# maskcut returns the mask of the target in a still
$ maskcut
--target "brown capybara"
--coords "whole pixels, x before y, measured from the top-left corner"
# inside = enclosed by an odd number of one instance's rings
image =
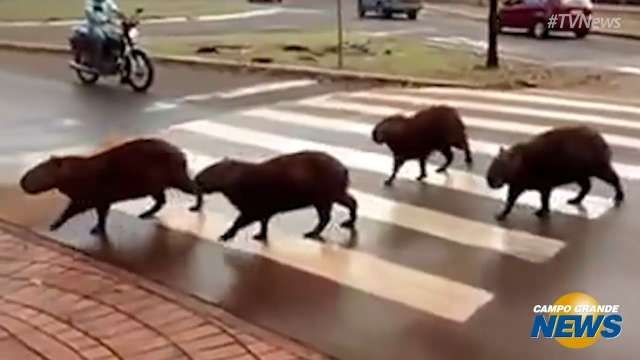
[[[340,226],[353,229],[355,225],[357,214],[357,201],[348,193],[349,179],[348,170],[336,159],[324,153],[307,151],[277,157],[262,163],[252,163],[226,159],[205,169],[196,176],[195,180],[202,193],[213,193],[220,192],[241,212],[233,224],[221,237],[222,242],[233,238],[239,230],[259,220],[261,226],[260,232],[253,239],[266,241],[269,221],[275,214],[311,206],[317,210],[319,221],[316,227],[304,236],[308,238],[321,239],[320,235],[329,222],[333,204],[338,203],[349,209],[351,217]]]
[[[426,166],[427,159],[433,151],[439,151],[446,159],[445,163],[436,171],[440,173],[445,172],[453,160],[452,146],[465,151],[465,161],[469,167],[473,162],[468,142],[465,126],[457,110],[449,106],[439,105],[418,112],[412,116],[395,115],[385,119],[376,125],[372,133],[373,141],[378,144],[386,144],[393,153],[394,161],[392,175],[385,181],[385,185],[390,186],[394,181],[398,171],[407,160],[415,159],[419,161],[420,173],[417,180],[422,180],[427,177]]]
[[[611,150],[602,136],[591,128],[581,126],[557,128],[538,135],[528,142],[516,144],[507,150],[501,149],[499,154],[493,161],[487,173],[487,181],[489,186],[494,189],[500,188],[505,184],[509,185],[507,202],[503,211],[495,216],[499,220],[504,220],[511,211],[518,197],[526,190],[538,190],[541,195],[542,208],[535,213],[539,217],[546,217],[549,212],[549,200],[554,187],[577,182],[581,188],[577,196],[569,201],[570,204],[579,205],[591,189],[590,177],[596,177],[610,184],[616,190],[615,201],[617,206],[625,199],[619,178],[611,164]]]
[[[191,210],[199,210],[202,200],[199,190],[188,176],[186,158],[179,149],[164,141],[152,139],[142,139],[128,142],[93,156],[87,157],[72,156],[52,158],[39,164],[27,172],[20,181],[21,188],[28,194],[37,194],[55,189],[69,197],[70,203],[61,215],[49,228],[53,231],[59,228],[72,217],[91,209],[95,209],[98,215],[98,223],[90,232],[95,235],[102,235],[106,233],[106,221],[111,205],[120,201],[151,196],[156,200],[153,207],[141,214],[139,218],[149,218],[159,211],[166,203],[165,190],[169,188],[176,188],[187,193],[196,195],[197,203]]]

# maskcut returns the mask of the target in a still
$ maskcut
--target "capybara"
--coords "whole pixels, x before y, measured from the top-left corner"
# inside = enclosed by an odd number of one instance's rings
[[[234,223],[221,237],[222,242],[233,238],[239,230],[259,220],[261,227],[260,231],[253,238],[260,241],[266,241],[269,221],[275,214],[311,206],[316,208],[320,221],[313,230],[304,235],[308,238],[321,239],[321,233],[329,223],[333,204],[338,203],[349,209],[351,217],[340,226],[353,229],[355,225],[357,214],[357,202],[347,191],[350,182],[348,170],[336,159],[324,153],[307,151],[277,157],[262,163],[251,163],[228,159],[223,160],[205,169],[196,176],[195,181],[203,193],[221,192],[240,212]]]
[[[596,177],[606,182],[616,189],[615,200],[617,206],[625,199],[619,178],[611,164],[612,153],[604,138],[596,131],[586,126],[557,128],[538,135],[529,141],[517,144],[506,150],[501,148],[499,154],[493,161],[487,173],[487,181],[489,186],[494,189],[500,188],[505,184],[509,185],[507,202],[503,211],[495,216],[499,220],[504,220],[511,211],[518,197],[526,190],[535,190],[540,191],[542,206],[535,214],[539,217],[546,217],[549,212],[549,200],[554,187],[576,182],[581,187],[577,197],[569,200],[570,204],[579,205],[591,189],[591,177]]]
[[[418,112],[412,116],[396,115],[387,118],[376,125],[372,133],[373,141],[378,144],[386,144],[393,153],[394,161],[392,175],[385,181],[385,185],[390,186],[396,178],[397,173],[406,161],[414,159],[419,161],[420,173],[416,180],[420,181],[427,177],[426,166],[427,159],[433,151],[439,151],[446,159],[445,163],[436,171],[440,173],[445,172],[453,160],[454,156],[451,148],[454,147],[465,151],[465,161],[469,167],[473,162],[468,142],[465,126],[457,110],[451,107],[443,105],[438,105]]]
[[[151,196],[156,200],[153,207],[141,214],[139,218],[149,218],[159,211],[166,203],[165,192],[166,188],[176,188],[184,192],[196,195],[197,199],[196,205],[190,209],[195,212],[201,207],[202,197],[195,183],[188,177],[186,157],[179,149],[164,141],[153,139],[141,139],[128,142],[90,157],[70,156],[52,158],[39,164],[27,172],[20,181],[21,188],[28,194],[37,194],[55,189],[69,197],[70,203],[61,215],[50,227],[52,231],[58,229],[73,216],[94,208],[98,216],[98,223],[90,232],[95,235],[106,233],[106,221],[111,205],[120,201]]]

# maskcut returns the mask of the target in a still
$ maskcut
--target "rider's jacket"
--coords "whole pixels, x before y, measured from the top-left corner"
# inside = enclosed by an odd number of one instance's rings
[[[113,34],[118,32],[118,29],[114,25],[116,19],[119,11],[118,7],[114,0],[86,0],[85,13],[86,19],[89,26],[94,28],[98,28],[108,34]]]

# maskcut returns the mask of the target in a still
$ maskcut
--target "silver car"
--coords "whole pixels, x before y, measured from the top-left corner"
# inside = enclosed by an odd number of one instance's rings
[[[418,14],[422,7],[422,0],[358,0],[358,10],[360,18],[364,18],[368,12],[375,12],[376,14],[385,18],[392,18],[393,14],[398,13],[405,13],[409,19],[413,20],[417,19]]]

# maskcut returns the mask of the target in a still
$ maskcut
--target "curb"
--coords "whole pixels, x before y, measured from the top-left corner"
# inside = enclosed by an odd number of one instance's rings
[[[593,30],[592,29],[591,34],[595,35],[611,37],[616,38],[620,38],[624,39],[640,41],[640,34],[635,34],[625,33],[606,31],[597,30]]]
[[[457,10],[445,9],[440,7],[428,6],[424,7],[433,11],[434,11],[454,16],[463,17],[471,20],[484,22],[488,20],[485,16],[467,12],[461,10]],[[640,34],[625,33],[621,32],[617,32],[602,30],[591,30],[590,34],[594,35],[625,39],[632,40],[640,41]]]
[[[243,70],[265,72],[276,74],[324,78],[332,80],[346,81],[350,80],[374,82],[405,86],[457,87],[468,88],[483,88],[483,84],[460,81],[424,78],[407,76],[401,76],[379,73],[373,73],[345,70],[329,69],[307,66],[279,64],[263,64],[242,62],[222,59],[210,59],[194,56],[181,56],[160,54],[151,56],[157,63],[198,66],[221,70]],[[9,41],[0,40],[0,49],[30,52],[40,52],[58,54],[65,54],[70,51],[68,47],[64,45]]]
[[[0,231],[15,237],[23,241],[69,257],[75,260],[83,261],[98,270],[116,277],[123,281],[169,301],[173,302],[202,316],[220,322],[229,328],[238,329],[250,335],[256,336],[267,342],[282,348],[302,359],[317,360],[335,360],[335,358],[295,339],[264,327],[259,326],[235,316],[215,303],[210,303],[195,296],[170,287],[159,282],[145,278],[141,276],[103,261],[95,259],[87,254],[14,222],[0,218]]]

